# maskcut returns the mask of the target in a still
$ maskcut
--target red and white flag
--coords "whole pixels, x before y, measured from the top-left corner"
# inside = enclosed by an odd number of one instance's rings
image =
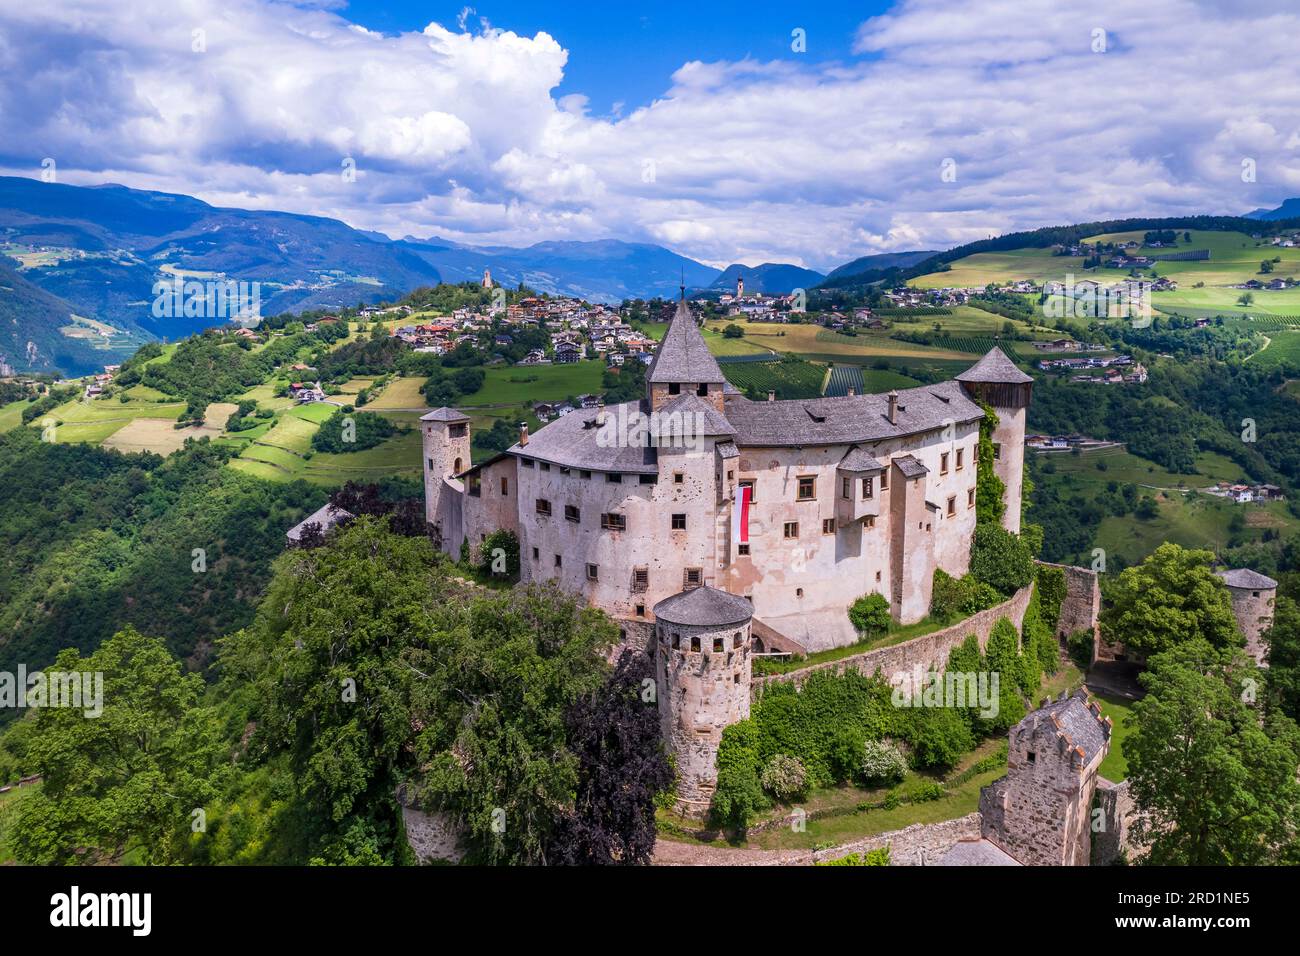
[[[747,544],[749,540],[749,519],[752,493],[753,489],[751,485],[741,485],[737,492],[736,506],[733,516],[732,526],[733,534],[733,544]]]

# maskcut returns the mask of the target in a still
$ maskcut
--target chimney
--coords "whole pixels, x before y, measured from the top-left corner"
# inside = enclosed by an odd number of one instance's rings
[[[891,424],[896,424],[898,404],[898,394],[896,390],[891,390],[888,394],[888,419]]]
[[[606,417],[603,397],[598,401],[597,408],[597,413],[595,417],[595,421],[596,425],[601,426],[605,425]]]
[[[519,445],[522,447],[528,445],[528,426],[526,422],[520,422],[519,439]]]
[[[775,402],[775,390],[768,390],[768,402]]]

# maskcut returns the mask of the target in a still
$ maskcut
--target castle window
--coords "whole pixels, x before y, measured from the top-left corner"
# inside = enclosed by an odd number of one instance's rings
[[[940,474],[947,474],[949,470],[949,453],[945,452],[941,453],[940,462]]]
[[[1030,764],[1035,763],[1036,758],[1036,754],[1032,751],[1027,751],[1027,760]]]
[[[699,587],[702,583],[702,568],[684,568],[683,587],[688,588]]]
[[[967,497],[968,499],[968,508],[972,508],[975,507],[975,497],[976,493],[974,488],[968,489]]]
[[[536,501],[536,514],[540,516],[549,517],[552,513],[550,500],[539,498]]]
[[[481,497],[481,483],[479,475],[476,474],[469,477],[469,494],[474,497]]]
[[[742,489],[748,487],[750,490],[750,500],[751,504],[756,502],[756,481],[752,479],[746,479],[738,481],[738,486]]]
[[[879,570],[875,574],[875,580],[877,583],[881,582],[882,576]]]
[[[836,519],[830,518],[822,520],[822,533],[825,535],[832,535],[836,533],[835,520]]]
[[[580,512],[577,506],[570,505],[565,505],[564,510],[564,515],[566,520],[577,523],[580,522]]]
[[[619,513],[602,513],[601,518],[601,530],[626,531],[626,516]]]
[[[740,648],[742,643],[742,637],[740,632],[735,632],[733,636],[733,648]]]
[[[842,480],[842,497],[845,499],[851,499],[851,479],[845,476]]]
[[[560,470],[561,475],[568,475],[571,473],[571,469],[561,465]]]
[[[598,580],[598,565],[588,563],[586,566],[586,576],[588,580],[593,581]]]
[[[454,439],[467,437],[467,426],[464,424],[452,424],[449,429],[449,437]]]
[[[522,466],[530,469],[534,467],[534,461],[529,458],[521,458],[520,462]]]
[[[548,462],[543,461],[539,462],[539,466],[540,470],[544,472],[548,472],[552,469]]]
[[[612,473],[607,473],[606,479],[608,483],[622,483],[622,473]]]
[[[788,539],[797,538],[799,534],[799,527],[798,522],[784,522],[784,537]]]
[[[947,500],[947,514],[952,517],[956,512],[956,496],[949,496]]]
[[[644,617],[645,613],[645,604],[637,604],[635,607],[635,612],[636,616],[640,617]]]
[[[648,568],[644,567],[639,567],[633,569],[633,589],[642,591],[648,589]]]
[[[747,543],[743,543],[738,545],[738,554],[742,556],[746,556],[750,555],[750,545]]]
[[[684,484],[684,474],[681,472],[674,472],[673,479],[675,484]]]
[[[874,481],[873,477],[869,476],[862,479],[862,496],[865,501],[874,497]]]
[[[672,648],[676,650],[680,648],[680,635],[676,633],[672,633]]]
[[[503,476],[501,477],[500,490],[502,495],[507,497],[508,493],[508,477]]]
[[[460,474],[463,470],[463,460],[460,456],[454,459],[453,470],[453,475]]]
[[[562,567],[562,555],[558,554],[554,554],[554,567],[558,569]]]
[[[592,475],[592,472],[588,470],[580,470],[579,474],[581,479],[591,479]]]
[[[955,470],[962,470],[964,465],[964,449],[958,448],[955,453],[956,457],[955,464]]]
[[[880,484],[881,491],[887,491],[889,488],[889,466],[887,462],[886,465],[880,476],[881,479]]]
[[[740,684],[740,675],[737,673],[733,675],[733,684]]]
[[[691,646],[690,648],[692,652],[699,652],[701,649],[700,637],[696,636],[691,638]]]
[[[993,443],[993,456],[994,460],[1000,460],[1001,456],[1001,443]]]
[[[796,588],[796,597],[801,599],[804,595],[804,588]]]
[[[671,515],[671,530],[686,530],[686,515],[683,513],[676,513]]]
[[[814,500],[816,496],[815,484],[816,480],[814,476],[801,476],[798,478],[797,495],[797,500],[801,501]]]
[[[734,479],[734,470],[727,470],[727,480],[730,481]]]
[[[536,547],[532,547],[532,557],[534,561],[538,561],[540,557],[539,553],[539,549]]]
[[[724,642],[722,638],[714,638],[713,643],[713,649],[714,653],[722,653],[724,650]]]
[[[657,483],[657,475],[653,474],[641,474],[639,477],[639,483],[643,485],[652,485]]]
[[[1253,598],[1257,598],[1260,596],[1260,592],[1256,591],[1252,591],[1252,596]]]
[[[680,394],[680,383],[670,383],[668,387],[668,393],[671,395],[676,395]]]
[[[708,396],[708,387],[707,383],[700,383],[697,387],[697,392],[696,392],[698,396]]]
[[[427,461],[429,471],[435,471],[436,467],[434,460],[430,457]]]

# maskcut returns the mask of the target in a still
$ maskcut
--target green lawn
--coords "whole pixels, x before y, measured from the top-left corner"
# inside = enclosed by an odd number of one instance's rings
[[[0,434],[22,424],[22,411],[33,403],[29,400],[23,400],[0,406]]]
[[[460,408],[498,404],[513,405],[542,401],[558,401],[572,396],[600,391],[604,365],[602,360],[585,360],[574,363],[543,366],[499,366],[486,369],[484,385],[479,391],[463,397],[456,405]]]
[[[1123,742],[1133,732],[1133,728],[1127,726],[1127,719],[1131,713],[1132,702],[1124,698],[1095,695],[1103,715],[1111,718],[1113,723],[1110,749],[1099,769],[1100,775],[1113,782],[1120,782],[1127,778],[1127,763],[1123,754]]]
[[[1242,469],[1232,460],[1213,452],[1202,452],[1196,458],[1197,475],[1174,474],[1145,459],[1127,452],[1120,448],[1107,448],[1075,455],[1067,452],[1040,453],[1039,460],[1052,465],[1058,474],[1075,476],[1080,481],[1097,483],[1103,485],[1113,481],[1165,488],[1194,488],[1207,486],[1221,480],[1237,482],[1246,478]]]

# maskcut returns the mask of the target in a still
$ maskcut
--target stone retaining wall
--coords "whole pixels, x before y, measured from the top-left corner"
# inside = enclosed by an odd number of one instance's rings
[[[973,633],[977,636],[981,649],[985,647],[992,629],[1000,618],[1009,618],[1019,631],[1033,592],[1032,583],[1003,603],[975,614],[949,627],[897,644],[873,649],[837,660],[814,664],[787,673],[754,677],[751,688],[751,696],[757,698],[768,684],[785,682],[799,685],[812,673],[827,670],[839,675],[854,670],[869,676],[878,671],[887,676],[899,672],[912,672],[916,669],[943,668],[952,650],[960,645]]]
[[[977,811],[963,817],[931,824],[914,824],[903,829],[876,835],[825,850],[812,852],[813,863],[838,859],[853,853],[864,853],[887,846],[890,850],[890,861],[892,866],[915,866],[938,865],[947,851],[962,839],[979,839],[981,830],[981,817]]]

